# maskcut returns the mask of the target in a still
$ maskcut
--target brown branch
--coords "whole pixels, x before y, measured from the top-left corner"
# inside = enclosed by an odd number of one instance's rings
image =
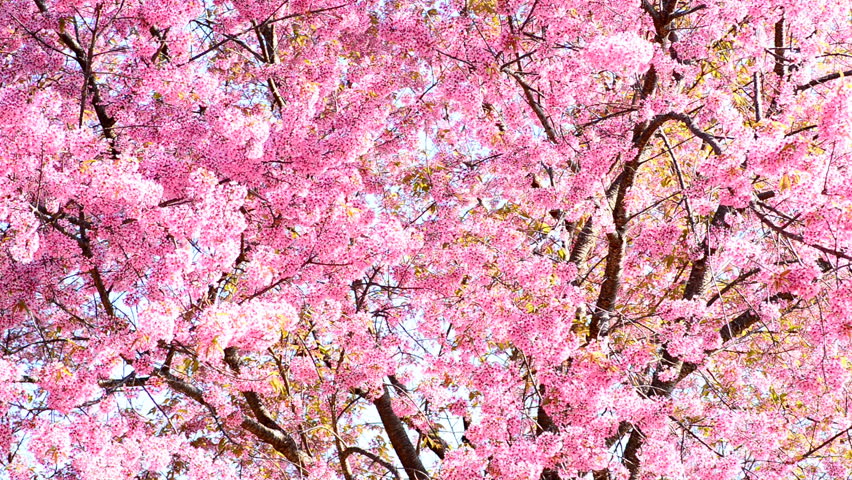
[[[394,411],[392,407],[390,394],[386,386],[382,395],[374,400],[373,402],[378,412],[386,433],[396,454],[403,466],[410,480],[428,480],[429,476],[415,448],[407,434],[401,420]]]
[[[136,377],[134,373],[121,379],[107,379],[98,381],[98,386],[101,388],[111,392],[123,387],[138,387],[145,386],[151,377]]]
[[[106,286],[98,268],[94,266],[88,273],[90,274],[102,305],[107,315],[111,317],[115,316],[115,311],[113,306],[109,297],[110,290]],[[79,207],[79,223],[77,223],[79,230],[79,238],[76,239],[79,247],[80,247],[84,256],[89,259],[93,259],[94,255],[91,247],[91,243],[87,235],[87,227],[88,223],[85,219],[83,208]]]
[[[148,29],[153,38],[159,42],[159,46],[151,58],[151,62],[155,62],[159,59],[166,61],[170,61],[171,59],[167,42],[166,37],[171,27],[161,31],[156,26],[152,26]]]
[[[583,262],[587,259],[594,245],[594,240],[597,233],[592,217],[590,216],[584,223],[582,228],[571,250],[569,257],[569,262],[572,263],[579,268]]]
[[[731,289],[737,285],[751,276],[759,272],[760,270],[759,268],[755,268],[739,275],[738,277],[723,287],[719,292],[715,294],[708,300],[707,305],[709,307],[718,300],[726,293]]]
[[[75,241],[80,249],[83,256],[90,260],[94,258],[94,253],[91,247],[91,243],[87,235],[87,229],[91,227],[91,223],[86,220],[81,206],[79,218],[75,218],[59,211],[52,215],[41,206],[36,206],[34,209],[36,215],[44,222],[63,235]],[[110,289],[106,285],[98,268],[94,267],[86,272],[91,276],[100,302],[108,316],[115,316],[115,310],[109,298]],[[79,230],[77,235],[67,230],[58,223],[59,220],[65,220],[72,224],[77,226]]]
[[[818,125],[808,125],[796,129],[790,132],[785,134],[785,137],[789,137],[805,131],[808,131],[814,129],[818,127]]]
[[[688,114],[670,112],[655,117],[649,121],[635,126],[633,141],[638,153],[635,159],[626,165],[613,210],[614,233],[608,234],[609,245],[605,275],[589,330],[589,340],[598,335],[601,327],[600,322],[610,315],[617,296],[622,270],[622,263],[626,248],[626,214],[623,203],[627,190],[632,186],[643,150],[652,137],[662,125],[671,120],[678,120],[691,132],[710,146],[714,154],[720,155],[722,150],[716,138],[697,127]],[[664,348],[647,395],[668,396],[676,384],[695,370],[697,365],[681,361],[672,355]],[[681,17],[702,9],[703,5],[674,14],[678,1],[662,1],[661,10],[657,10],[648,0],[642,0],[641,5],[651,18],[656,30],[656,41],[667,47],[669,40],[669,26],[673,19]],[[630,480],[638,478],[641,467],[639,450],[644,442],[642,432],[634,425],[622,455],[622,463],[628,469]],[[694,297],[702,294],[708,282],[707,259],[711,253],[705,239],[705,251],[702,259],[693,266],[684,296]],[[638,97],[644,100],[654,94],[658,80],[656,72],[652,65],[646,74]],[[659,379],[660,372],[677,367],[678,373],[673,380],[666,382]],[[610,477],[608,470],[593,472],[594,479],[605,479]],[[713,218],[723,225],[727,209],[718,212]]]
[[[539,390],[539,395],[543,398],[537,410],[536,421],[536,437],[546,432],[553,433],[558,433],[559,430],[552,418],[547,412],[544,406],[544,401],[545,387],[540,385]],[[555,469],[549,468],[545,468],[540,475],[540,480],[560,480],[560,477]]]
[[[516,73],[509,73],[517,82],[521,87],[526,101],[533,110],[546,134],[549,141],[553,143],[558,143],[558,137],[546,115],[538,101],[533,96],[534,89]]]
[[[116,313],[109,297],[109,291],[105,285],[98,269],[97,268],[93,268],[87,272],[91,275],[91,276],[101,304],[103,307],[106,314],[110,317],[114,317]]]
[[[584,223],[582,228],[571,250],[569,258],[569,262],[574,264],[578,268],[583,264],[591,253],[595,243],[595,238],[597,237],[598,229],[590,216]],[[558,428],[552,418],[547,412],[545,407],[542,402],[537,409],[537,436],[546,431],[551,432],[558,432]],[[606,194],[607,204],[610,205],[614,202],[624,173],[622,173],[607,189]],[[540,477],[541,480],[561,480],[556,470],[548,468],[543,471]],[[578,278],[571,283],[574,285],[579,285],[583,282]],[[543,386],[540,395],[544,395]]]
[[[569,262],[574,264],[579,269],[591,253],[594,246],[594,242],[597,236],[598,230],[591,216],[585,222],[571,250],[569,257]],[[614,204],[624,172],[622,172],[608,188],[605,193],[606,204],[613,208]],[[583,282],[578,277],[573,283],[576,287]]]
[[[637,152],[633,160],[627,162],[621,175],[612,209],[612,216],[615,230],[607,235],[608,247],[604,277],[589,327],[588,340],[597,338],[601,332],[602,323],[612,315],[621,281],[621,276],[623,268],[623,259],[626,252],[626,227],[629,219],[624,204],[627,193],[633,185],[643,151],[657,130],[670,120],[680,120],[698,136],[697,131],[703,134],[694,124],[688,115],[671,112],[656,116],[648,122],[638,125],[634,132],[634,142]],[[715,152],[719,145],[712,144]]]
[[[276,64],[280,62],[278,54],[278,41],[274,24],[268,24],[264,25],[258,25],[255,29],[256,34],[262,48],[266,63],[271,64]],[[267,80],[267,83],[274,100],[274,104],[280,109],[284,108],[285,101],[281,95],[275,79],[270,76]]]
[[[80,45],[78,41],[65,32],[57,30],[57,34],[62,44],[72,51],[73,57],[83,72],[85,80],[83,85],[88,85],[88,89],[92,96],[91,102],[104,135],[110,142],[111,153],[114,157],[118,157],[118,152],[114,146],[114,142],[116,135],[114,131],[115,119],[107,113],[101,94],[100,88],[92,71],[92,60],[94,53],[95,32],[91,33],[93,37],[88,52]],[[44,0],[34,0],[37,7],[41,13],[45,15],[49,13]],[[83,99],[85,103],[85,94]]]
[[[834,435],[817,446],[811,449],[803,454],[799,456],[795,462],[797,463],[802,461],[809,457],[816,452],[821,449],[828,445],[838,438],[851,430],[852,430],[852,425]]]
[[[616,117],[634,112],[638,109],[635,108],[629,108],[624,110],[613,112],[599,117],[577,126],[578,129],[582,129],[596,124],[607,120]]]
[[[687,215],[688,222],[694,234],[695,228],[692,211],[691,209],[689,200],[685,193],[686,191],[686,187],[682,172],[679,165],[677,157],[674,152],[673,148],[664,132],[660,131],[659,135],[664,144],[672,162],[673,169],[676,175],[681,192]]]
[[[774,72],[778,77],[779,79],[783,79],[786,74],[786,59],[783,54],[784,53],[785,35],[785,21],[783,15],[774,26],[774,55],[775,59]]]
[[[634,426],[630,434],[630,436],[625,446],[622,456],[622,462],[629,472],[629,480],[634,480],[638,477],[641,461],[638,456],[639,450],[644,442],[643,441],[644,436],[638,428],[639,427]]]
[[[587,339],[592,340],[599,336],[602,324],[613,312],[621,282],[621,276],[623,268],[623,258],[626,252],[626,230],[627,218],[624,203],[628,190],[632,187],[638,167],[638,162],[639,155],[625,166],[624,175],[620,183],[612,215],[615,228],[613,232],[607,234],[608,246],[604,277],[604,281],[601,287],[589,327]]]
[[[341,452],[341,457],[345,460],[350,454],[357,453],[362,455],[383,466],[398,480],[401,479],[397,470],[390,462],[388,462],[377,455],[358,447],[349,447]]]
[[[796,93],[807,90],[814,87],[828,82],[837,79],[845,77],[852,76],[852,69],[840,72],[837,72],[820,77],[809,82],[803,85],[797,86],[795,90]]]
[[[848,255],[844,252],[820,245],[807,243],[802,235],[796,234],[786,231],[785,226],[778,226],[773,223],[765,216],[758,211],[752,203],[751,208],[752,212],[767,226],[772,230],[781,235],[792,240],[794,240],[802,244],[838,258],[842,258],[848,260],[852,260],[852,256]]]
[[[130,375],[122,379],[110,379],[98,381],[99,387],[112,391],[124,387],[145,387],[152,377],[160,377],[173,390],[190,398],[206,408],[211,414],[219,427],[229,440],[233,442],[225,431],[214,406],[207,402],[203,395],[202,390],[184,381],[168,372],[168,368],[164,367],[154,371],[151,377],[138,377]],[[272,428],[257,420],[245,416],[241,424],[243,428],[251,433],[259,440],[269,445],[284,456],[299,469],[301,474],[306,475],[305,466],[310,463],[311,459],[304,451],[300,449],[292,437],[284,432],[279,428]],[[261,416],[266,411],[261,406]]]
[[[241,392],[251,412],[260,424],[265,427],[283,432],[283,429],[274,421],[273,416],[262,403],[261,399],[255,391],[247,390]],[[225,362],[236,375],[240,375],[240,369],[239,365],[238,352],[235,347],[228,347],[224,349],[224,358]]]
[[[707,8],[706,5],[701,4],[686,10],[672,13],[669,18],[672,20],[685,16],[689,15],[696,12]]]
[[[113,379],[99,380],[97,385],[111,392],[123,387],[145,387],[152,377],[160,377],[173,390],[186,396],[195,401],[207,409],[216,423],[217,427],[231,443],[237,444],[237,442],[230,437],[219,417],[216,408],[204,399],[202,391],[198,388],[171,374],[166,366],[153,371],[151,377],[137,377],[133,374],[129,375],[122,379]]]
[[[718,457],[722,458],[724,456],[715,450],[702,439],[693,432],[686,426],[681,422],[674,417],[670,415],[669,418],[677,424],[683,431],[687,433],[696,440],[704,446]]]
[[[710,284],[712,273],[708,267],[708,263],[715,250],[709,247],[711,233],[713,228],[721,228],[725,226],[725,218],[732,210],[730,206],[720,205],[711,220],[707,234],[700,245],[703,251],[702,257],[694,262],[687,282],[685,286],[683,297],[686,300],[691,300],[702,297],[705,293],[707,288]]]
[[[755,118],[756,122],[760,122],[762,119],[762,88],[761,84],[760,73],[756,72],[753,75],[752,85],[753,83],[753,100],[755,112]]]
[[[245,417],[241,424],[244,429],[252,433],[256,438],[269,445],[284,456],[286,459],[296,466],[302,475],[308,475],[305,467],[311,463],[311,459],[296,443],[291,436],[279,430],[269,428],[249,417]]]
[[[290,14],[277,19],[268,19],[260,24],[262,25],[269,25],[289,19],[321,13],[338,9],[349,5],[348,3],[334,6],[312,10],[306,12]],[[255,27],[254,25],[235,34],[228,36],[232,38],[226,38],[214,44],[210,47],[190,58],[184,65],[192,62],[204,56],[230,41],[234,38],[238,37],[253,30]]]
[[[443,460],[449,447],[446,441],[440,435],[437,429],[430,425],[429,430],[425,430],[414,423],[406,420],[405,423],[412,429],[416,431],[420,436],[425,438],[429,441],[425,444],[439,459]],[[393,375],[388,375],[388,379],[398,394],[407,396],[410,401],[414,402],[408,395],[408,391],[404,385]]]
[[[714,136],[705,132],[697,127],[694,123],[691,117],[685,114],[672,112],[666,115],[668,118],[680,121],[697,137],[701,139],[708,144],[716,155],[721,155],[722,150]]]

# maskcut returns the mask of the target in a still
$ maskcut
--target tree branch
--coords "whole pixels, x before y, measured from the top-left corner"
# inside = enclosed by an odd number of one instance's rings
[[[807,243],[802,235],[796,234],[786,231],[784,227],[775,225],[769,219],[754,208],[754,204],[750,205],[752,211],[767,227],[785,237],[822,252],[836,257],[848,260],[852,260],[852,256],[848,255],[844,252],[819,245]]]
[[[263,425],[259,422],[249,417],[244,417],[241,426],[260,440],[269,445],[284,456],[286,459],[296,466],[302,475],[307,475],[307,471],[305,467],[311,463],[311,458],[302,450],[298,446],[294,440],[287,434],[280,430],[269,428]]]
[[[350,454],[357,453],[362,455],[383,466],[398,480],[400,479],[398,471],[391,463],[368,451],[358,447],[348,447],[341,453],[341,457],[345,460]]]
[[[798,93],[839,78],[847,77],[852,76],[852,69],[833,73],[818,78],[811,81],[805,84],[796,87],[795,92]]]
[[[549,141],[555,144],[558,143],[558,137],[555,131],[551,125],[546,115],[538,101],[537,102],[533,96],[533,88],[527,83],[516,73],[509,73],[517,82],[521,86],[525,99],[534,112],[546,134]]]
[[[394,411],[391,404],[391,398],[386,386],[382,395],[373,401],[392,446],[404,468],[410,480],[427,480],[429,476],[419,457],[417,452],[407,434],[401,420]]]

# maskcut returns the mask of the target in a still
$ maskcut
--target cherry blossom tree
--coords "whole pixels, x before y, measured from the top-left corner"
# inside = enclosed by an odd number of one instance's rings
[[[0,398],[1,479],[539,479],[842,479],[852,475],[852,414],[849,403],[852,339],[852,60],[852,7],[844,0],[587,1],[561,0],[1,0],[0,7]]]

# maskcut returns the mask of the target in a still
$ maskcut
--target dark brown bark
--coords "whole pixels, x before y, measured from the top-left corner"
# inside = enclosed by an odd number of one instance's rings
[[[836,79],[852,76],[852,69],[844,71],[828,74],[813,80],[803,85],[796,87],[796,92],[800,92],[811,88],[815,86],[823,84]]]
[[[263,442],[268,444],[283,455],[298,468],[301,473],[306,473],[304,467],[312,461],[310,455],[298,446],[295,440],[280,427],[275,421],[272,414],[265,407],[256,392],[248,390],[241,392],[248,408],[254,418],[245,417],[241,426]],[[234,347],[227,347],[224,351],[224,359],[229,368],[236,374],[240,373],[239,351]]]
[[[358,447],[348,447],[340,454],[344,461],[350,454],[357,453],[370,459],[374,462],[384,466],[392,476],[398,480],[400,479],[398,471],[393,465],[377,455]]]
[[[775,60],[773,72],[782,80],[786,74],[786,60],[784,55],[785,33],[785,21],[783,17],[774,25],[774,52]]]
[[[88,92],[91,96],[91,102],[103,131],[103,135],[110,141],[113,156],[117,156],[118,152],[114,148],[113,143],[116,137],[114,130],[115,120],[106,110],[100,89],[95,77],[92,73],[92,66],[94,39],[96,32],[91,33],[93,37],[92,44],[88,51],[75,40],[72,36],[65,32],[58,31],[57,34],[62,44],[71,51],[76,62],[83,72],[85,85],[84,89],[88,87]],[[46,5],[43,0],[35,0],[35,3],[40,13],[45,14],[49,13]]]
[[[246,430],[252,433],[256,438],[269,445],[284,456],[285,458],[296,466],[303,475],[307,474],[305,467],[311,462],[311,458],[302,450],[299,447],[292,437],[280,430],[269,428],[249,417],[245,417],[241,425]]]
[[[391,398],[388,389],[385,388],[382,396],[376,398],[373,402],[377,409],[386,433],[397,456],[410,480],[427,480],[429,476],[419,457],[418,453],[407,434],[402,421],[396,414],[393,409],[391,403]]]

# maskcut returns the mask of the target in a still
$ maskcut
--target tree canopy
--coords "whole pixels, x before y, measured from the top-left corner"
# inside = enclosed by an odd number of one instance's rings
[[[0,479],[382,479],[436,480],[843,479],[852,473],[849,353],[852,349],[852,65],[852,7],[847,0],[620,0],[0,0]]]

